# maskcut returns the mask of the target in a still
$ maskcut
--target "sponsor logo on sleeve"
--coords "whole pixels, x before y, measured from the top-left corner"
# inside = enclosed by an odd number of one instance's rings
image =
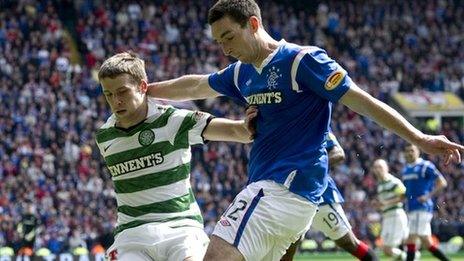
[[[338,87],[342,81],[345,75],[345,72],[344,72],[340,70],[333,72],[327,79],[325,83],[325,89],[330,91]]]
[[[199,111],[195,111],[193,114],[193,119],[197,122],[205,118],[208,118],[209,116],[210,115],[204,112]]]

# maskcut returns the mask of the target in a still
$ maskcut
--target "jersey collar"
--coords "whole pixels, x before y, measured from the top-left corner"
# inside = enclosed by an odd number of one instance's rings
[[[407,164],[409,166],[414,166],[422,162],[423,161],[425,161],[420,157],[418,158],[417,158],[415,162]]]
[[[260,75],[263,69],[274,57],[277,53],[281,47],[282,46],[287,43],[284,39],[281,39],[278,43],[278,47],[271,53],[265,58],[259,67],[255,67],[253,64],[253,66]]]
[[[147,115],[145,119],[145,120],[157,114],[158,114],[159,117],[161,115],[163,111],[162,107],[166,107],[165,106],[161,106],[157,104],[155,99],[150,97],[148,97],[147,100],[148,108]],[[117,121],[117,119],[115,115],[113,113],[108,119],[106,123],[102,126],[103,128],[114,127]],[[157,117],[153,117],[153,119],[159,118]]]

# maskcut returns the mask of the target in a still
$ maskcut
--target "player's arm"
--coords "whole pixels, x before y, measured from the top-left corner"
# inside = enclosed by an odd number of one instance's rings
[[[405,199],[405,194],[401,194],[403,195],[399,195],[391,199],[387,200],[383,202],[383,205],[391,205],[401,202]]]
[[[404,199],[404,197],[395,197],[395,198],[387,200],[382,202],[382,201],[380,202],[382,207],[393,205],[397,203],[402,202]]]
[[[435,196],[445,188],[447,187],[447,182],[443,175],[439,175],[435,182],[435,185],[433,190],[429,195],[430,198],[433,198]]]
[[[222,118],[213,118],[206,127],[203,133],[203,138],[207,140],[214,141],[228,141],[244,143],[248,143],[252,141],[251,137],[251,133],[247,130],[247,124],[245,120],[233,120]]]
[[[148,95],[151,96],[162,99],[177,100],[191,100],[209,98],[220,96],[221,94],[212,89],[208,83],[208,79],[209,75],[186,75],[181,77],[169,80],[158,82],[148,84]]]
[[[401,202],[405,199],[406,188],[403,183],[398,183],[394,188],[393,192],[397,196],[393,198],[385,201],[384,200],[383,205],[392,205]]]
[[[333,167],[339,165],[345,161],[345,155],[344,151],[341,147],[341,146],[336,145],[330,149],[328,153],[329,159],[329,166]]]
[[[361,115],[369,117],[383,127],[395,133],[407,141],[418,146],[420,149],[429,154],[438,154],[445,155],[447,164],[453,157],[460,163],[460,155],[459,150],[464,150],[464,146],[451,142],[444,136],[437,136],[427,135],[423,133],[410,124],[408,121],[395,110],[386,104],[375,98],[352,83],[349,90],[341,97],[340,102]]]

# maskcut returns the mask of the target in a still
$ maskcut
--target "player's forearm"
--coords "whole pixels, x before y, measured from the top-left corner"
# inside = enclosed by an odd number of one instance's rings
[[[148,84],[148,95],[151,96],[162,99],[183,101],[181,100],[190,100],[201,99],[220,96],[219,94],[210,88],[208,82],[208,75],[186,75],[181,77],[169,80],[158,82]]]
[[[434,197],[443,190],[443,189],[447,187],[447,181],[443,178],[439,178],[439,179],[436,183],[434,188],[430,194],[429,195],[430,198]]]
[[[211,141],[229,141],[234,142],[247,143],[251,142],[251,134],[249,133],[243,120],[231,120],[223,118],[215,118],[209,123],[204,132],[203,135],[204,138]]]
[[[337,146],[336,146],[331,150],[329,152],[329,166],[334,167],[344,162],[345,158],[345,155],[344,150]]]
[[[381,126],[391,131],[412,144],[419,144],[424,135],[424,134],[412,125],[401,115],[395,110],[386,104],[368,94],[357,87],[355,87],[344,95],[340,101],[354,111],[364,116],[366,116],[372,119]]]
[[[383,203],[386,205],[391,205],[402,202],[403,201],[403,197],[395,197],[395,198],[388,200]]]

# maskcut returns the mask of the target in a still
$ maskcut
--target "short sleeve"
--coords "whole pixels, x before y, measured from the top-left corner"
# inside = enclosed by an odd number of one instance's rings
[[[210,87],[216,91],[237,101],[241,103],[246,103],[246,100],[241,93],[238,87],[238,80],[241,62],[237,62],[232,64],[227,67],[215,73],[210,74],[208,80]]]
[[[299,52],[294,61],[292,67],[296,68],[296,82],[298,90],[303,91],[311,90],[320,96],[332,102],[337,102],[348,90],[352,82],[346,71],[339,64],[329,57],[325,51],[319,48],[314,47],[310,48],[304,48]]]
[[[199,144],[203,144],[204,140],[202,134],[204,131],[209,122],[213,117],[208,113],[199,111],[195,111],[190,114],[190,116],[194,122],[193,126],[190,130],[188,135],[189,143],[190,145]]]
[[[436,166],[430,163],[431,164],[427,164],[426,171],[425,170],[425,175],[427,179],[435,180],[437,178],[442,175],[440,171],[436,168]]]
[[[400,182],[399,182],[395,185],[394,192],[395,194],[401,196],[399,195],[404,195],[406,191],[406,187]]]
[[[173,142],[175,141],[184,144],[192,145],[205,143],[202,137],[203,131],[206,127],[209,121],[212,117],[209,113],[197,111],[193,111],[182,109],[177,109],[172,115],[170,121],[172,125],[167,131],[172,133],[171,136]],[[173,132],[173,130],[177,130]]]

